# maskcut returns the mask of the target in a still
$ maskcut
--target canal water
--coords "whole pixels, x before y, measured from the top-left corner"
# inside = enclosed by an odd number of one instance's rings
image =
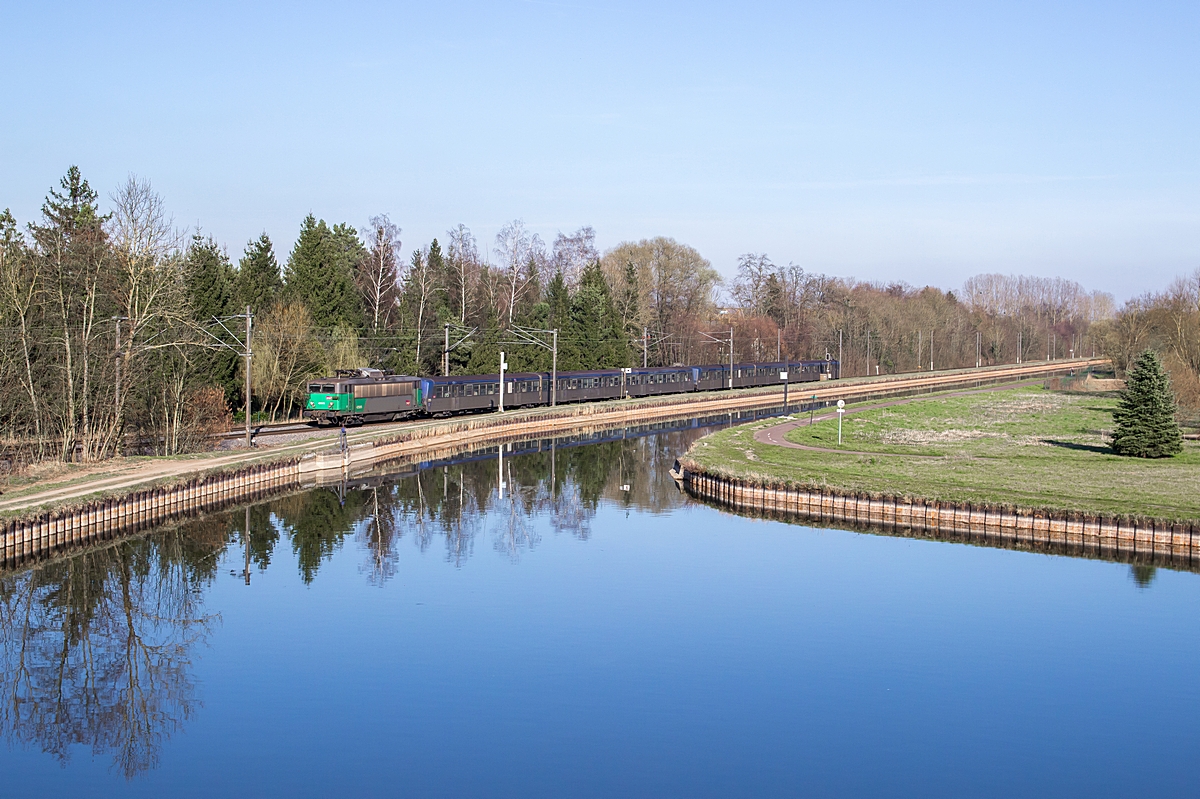
[[[6,796],[518,797],[1009,796],[1178,796],[1195,792],[1200,731],[1200,575],[1160,569],[740,518],[694,502],[679,493],[667,469],[701,430],[634,436],[579,446],[523,446],[332,486],[205,518],[0,578],[0,793]]]

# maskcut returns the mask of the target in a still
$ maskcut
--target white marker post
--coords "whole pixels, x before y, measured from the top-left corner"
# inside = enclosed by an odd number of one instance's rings
[[[784,407],[783,411],[785,415],[788,413],[788,383],[789,375],[785,366],[785,369],[779,373],[780,379],[784,384]]]
[[[837,402],[838,426],[838,445],[842,446],[842,418],[845,412],[845,401],[840,399]]]
[[[505,358],[505,353],[501,351],[500,356],[499,391],[500,389],[499,408],[499,412],[504,413],[504,378],[507,365]]]

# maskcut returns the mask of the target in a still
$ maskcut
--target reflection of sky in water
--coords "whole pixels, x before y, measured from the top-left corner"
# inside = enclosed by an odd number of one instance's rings
[[[312,491],[251,509],[251,585],[243,582],[242,511],[0,580],[6,749],[0,752],[6,795],[523,796],[866,794],[953,795],[1178,795],[1190,788],[1200,702],[1193,676],[1200,636],[1191,618],[1200,589],[1196,575],[1100,562],[832,531],[739,518],[685,501],[664,473],[694,432],[559,450],[551,467],[548,453],[506,458],[504,498],[499,497],[496,459],[434,469],[378,488]]]

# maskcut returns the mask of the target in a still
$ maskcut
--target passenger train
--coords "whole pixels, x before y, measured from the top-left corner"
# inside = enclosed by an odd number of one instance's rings
[[[512,408],[673,394],[734,388],[779,385],[784,378],[790,383],[828,380],[840,377],[838,360],[739,363],[730,365],[660,367],[559,372],[555,387],[550,373],[504,373],[503,408]],[[358,425],[366,422],[393,421],[411,417],[488,411],[500,408],[501,378],[500,374],[420,378],[367,368],[337,371],[335,376],[312,381],[303,417],[313,425]]]

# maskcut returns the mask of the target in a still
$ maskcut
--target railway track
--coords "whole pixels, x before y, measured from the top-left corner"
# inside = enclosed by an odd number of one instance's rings
[[[436,430],[443,423],[455,424],[455,419],[418,419],[369,425],[355,429],[347,436],[351,446],[372,443],[403,427],[430,428],[429,433],[404,441],[394,441],[377,450],[353,446],[350,452],[384,458],[423,447],[478,442],[518,435],[568,434],[582,425],[625,419],[637,423],[686,415],[710,415],[778,406],[783,394],[779,387],[666,395],[643,402],[612,402],[592,415],[578,413],[580,404],[562,405],[562,413],[533,408],[511,414],[481,414],[474,424],[462,426],[462,430]],[[0,513],[12,513],[31,508],[64,504],[92,494],[130,492],[146,484],[181,478],[200,472],[227,469],[268,460],[331,452],[336,442],[336,431],[324,428],[325,435],[246,450],[242,449],[195,459],[151,459],[123,464],[113,473],[100,473],[87,480],[68,476],[61,481],[46,481],[0,498]],[[1017,382],[1024,378],[1047,377],[1107,361],[1083,359],[1072,361],[898,375],[804,383],[791,386],[790,405],[844,399],[850,401],[908,393],[920,393],[975,383]],[[303,423],[290,422],[258,426],[258,435],[277,436],[314,429]],[[245,435],[243,430],[221,435],[237,438]]]
[[[980,380],[989,381],[1041,376],[1076,368],[1085,368],[1109,363],[1108,359],[1078,359],[1071,361],[1037,362],[1027,364],[965,369],[931,373],[903,373],[881,376],[847,378],[831,381],[794,383],[790,384],[791,393],[796,399],[814,397],[818,399],[843,398],[849,399],[861,394],[878,392],[881,386],[894,386],[897,390],[930,389],[945,385],[957,385],[977,374]],[[272,436],[335,429],[317,427],[304,422],[263,423],[251,428],[252,440]],[[736,390],[744,396],[780,392],[780,386],[764,386]],[[221,440],[238,440],[245,436],[244,427],[212,436]],[[398,422],[373,423],[366,426],[378,430],[410,424],[421,420],[412,419]],[[686,397],[687,393],[661,395],[665,397]],[[703,392],[704,396],[721,395],[717,392]]]
[[[250,427],[252,439],[256,439],[260,437],[286,434],[314,430],[318,428],[303,422],[285,422],[281,423],[268,423]],[[214,434],[213,438],[224,440],[237,440],[245,437],[245,429],[241,428],[221,433]]]

